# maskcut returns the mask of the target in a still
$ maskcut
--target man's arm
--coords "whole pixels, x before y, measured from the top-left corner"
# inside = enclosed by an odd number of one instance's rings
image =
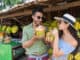
[[[23,48],[27,48],[32,46],[35,42],[37,39],[35,35],[32,39],[26,41],[22,44]]]
[[[27,29],[29,28],[24,27],[23,30],[22,40],[22,44],[23,48],[27,48],[32,46],[35,42],[37,40],[37,36],[34,35],[30,40],[29,35],[29,34]]]

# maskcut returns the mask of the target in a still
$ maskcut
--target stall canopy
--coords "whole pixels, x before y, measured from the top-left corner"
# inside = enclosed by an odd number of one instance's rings
[[[29,17],[31,15],[32,12],[31,11],[35,6],[40,5],[44,7],[44,11],[46,13],[46,12],[56,12],[56,11],[62,11],[62,10],[66,10],[70,8],[73,8],[73,7],[80,7],[80,0],[55,0],[55,1],[54,0],[35,0],[27,3],[27,2],[26,3],[22,3],[22,4],[17,4],[8,9],[8,10],[2,10],[0,11],[0,19],[2,23],[2,20],[7,20],[10,19],[10,20],[12,19],[15,20],[21,24],[24,24],[23,22],[21,23],[19,20],[22,20],[20,19],[21,17],[24,17],[25,18],[27,16]],[[19,19],[18,19],[19,18]],[[28,19],[27,19],[28,20]]]

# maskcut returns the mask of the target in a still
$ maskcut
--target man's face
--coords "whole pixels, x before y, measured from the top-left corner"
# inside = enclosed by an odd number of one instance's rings
[[[37,12],[33,15],[32,16],[33,22],[37,25],[38,25],[42,23],[43,14],[41,12]]]

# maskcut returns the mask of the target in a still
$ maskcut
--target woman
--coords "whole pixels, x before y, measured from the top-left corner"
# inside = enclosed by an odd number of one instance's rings
[[[53,46],[53,51],[52,60],[67,60],[68,54],[73,53],[71,52],[76,51],[79,46],[79,42],[77,41],[79,41],[77,35],[77,33],[73,26],[76,21],[76,20],[72,15],[68,14],[64,14],[62,18],[60,17],[55,17],[56,21],[57,19],[59,31],[55,28],[52,32],[52,33],[55,37],[53,44],[52,48]]]

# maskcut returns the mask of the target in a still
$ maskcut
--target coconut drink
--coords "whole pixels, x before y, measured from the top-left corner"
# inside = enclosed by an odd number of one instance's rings
[[[39,26],[35,29],[35,33],[37,37],[38,36],[40,38],[46,37],[45,36],[45,27],[41,25]]]

